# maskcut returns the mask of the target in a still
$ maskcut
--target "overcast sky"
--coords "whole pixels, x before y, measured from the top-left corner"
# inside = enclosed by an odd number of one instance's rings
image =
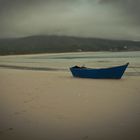
[[[19,37],[23,36],[49,34],[78,36],[89,37],[96,37],[116,39],[121,39],[140,40],[140,0],[0,0],[0,37]]]

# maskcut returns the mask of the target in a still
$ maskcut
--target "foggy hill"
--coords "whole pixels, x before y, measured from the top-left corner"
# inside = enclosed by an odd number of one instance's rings
[[[32,36],[20,38],[14,38],[4,39],[0,39],[0,55],[19,54],[24,54],[43,53],[50,53],[69,52],[88,51],[140,51],[140,41],[136,41],[120,40],[111,40],[107,39],[91,38],[78,37],[62,36],[43,36],[39,35],[41,36]]]

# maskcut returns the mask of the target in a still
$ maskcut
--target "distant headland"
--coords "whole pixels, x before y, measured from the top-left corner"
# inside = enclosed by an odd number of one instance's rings
[[[38,35],[36,36],[31,36],[19,38],[10,38],[0,39],[0,55],[5,55],[24,54],[28,54],[47,53],[52,53],[71,52],[79,52],[102,51],[114,51],[112,52],[119,51],[140,51],[140,41],[122,40],[103,39],[99,38],[78,37],[66,36],[46,35]]]

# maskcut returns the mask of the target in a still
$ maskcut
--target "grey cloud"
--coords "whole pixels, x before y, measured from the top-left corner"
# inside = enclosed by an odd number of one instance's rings
[[[140,32],[139,12],[139,8],[140,0],[0,0],[0,37],[5,36],[17,36],[37,34],[61,34],[66,35],[85,36],[114,38],[135,39],[133,38],[139,39],[140,37],[138,32]]]
[[[49,5],[51,3],[55,3],[55,6],[57,6],[57,3],[72,2],[77,1],[79,0],[0,0],[0,15],[11,12],[11,11],[15,11],[16,13],[16,10],[21,8],[25,8],[31,5],[31,6],[43,4],[44,3]]]
[[[99,0],[99,3],[102,4],[109,4],[117,8],[123,12],[120,14],[124,14],[128,16],[134,20],[138,21],[138,25],[140,22],[140,13],[139,15],[140,11],[140,0]]]

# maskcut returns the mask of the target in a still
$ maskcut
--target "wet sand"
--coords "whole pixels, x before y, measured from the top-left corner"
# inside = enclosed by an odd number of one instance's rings
[[[1,68],[0,71],[0,137],[1,140],[136,140],[140,139],[140,86],[140,76],[125,76],[120,80],[101,80],[87,79],[73,78],[69,71],[43,71],[21,70]]]

